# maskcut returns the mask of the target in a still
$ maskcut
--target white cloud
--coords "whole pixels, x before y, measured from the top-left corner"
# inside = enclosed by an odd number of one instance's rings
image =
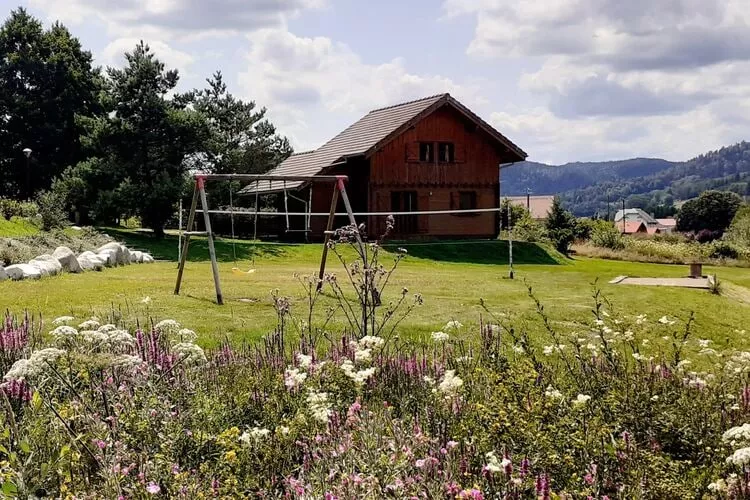
[[[290,135],[296,146],[305,149],[316,147],[339,132],[352,121],[372,109],[434,94],[449,92],[470,106],[483,102],[475,85],[458,84],[451,79],[440,75],[420,75],[408,71],[404,60],[399,58],[376,64],[367,64],[346,45],[324,37],[309,38],[297,36],[283,29],[260,30],[248,36],[251,45],[247,57],[247,69],[238,76],[246,95],[268,106],[272,117],[283,132]]]
[[[306,10],[324,8],[328,0],[66,0],[29,0],[30,5],[45,12],[51,17],[72,24],[88,23],[95,19],[104,24],[111,35],[118,36],[139,36],[143,33],[157,34],[164,38],[215,36],[250,32],[259,29],[284,25],[286,20]]]
[[[181,75],[189,74],[189,67],[195,60],[193,56],[189,54],[176,49],[161,40],[143,40],[148,44],[159,60],[165,63],[167,69],[178,69]],[[137,38],[130,38],[124,37],[112,41],[102,50],[100,63],[110,66],[123,66],[125,63],[124,53],[128,52],[132,52],[135,47],[141,40]]]
[[[469,55],[480,60],[522,58],[528,62],[538,61],[540,66],[521,75],[518,85],[541,105],[493,115],[495,122],[528,138],[528,149],[533,158],[557,161],[624,156],[654,155],[680,159],[716,148],[742,138],[737,129],[750,127],[750,115],[738,111],[750,108],[750,2],[745,0],[550,0],[543,2],[520,2],[513,0],[445,0],[443,7],[447,17],[469,15],[476,17],[474,38],[466,50]]]

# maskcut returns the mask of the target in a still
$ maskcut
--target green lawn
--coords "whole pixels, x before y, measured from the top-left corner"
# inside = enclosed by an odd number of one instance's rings
[[[614,276],[683,276],[686,266],[622,262],[580,258],[571,260],[532,244],[514,244],[516,280],[508,280],[507,247],[503,241],[442,243],[437,245],[403,244],[410,253],[395,275],[384,300],[395,298],[403,286],[424,295],[424,304],[398,328],[405,334],[419,336],[441,328],[447,320],[458,319],[467,326],[478,323],[482,311],[478,299],[483,298],[492,310],[513,315],[519,324],[538,331],[540,326],[524,283],[533,287],[550,317],[566,331],[577,329],[579,322],[590,318],[592,284],[596,281],[616,310],[631,315],[647,313],[654,321],[664,314],[686,319],[691,311],[696,311],[696,332],[721,346],[740,342],[734,329],[750,329],[750,269],[706,268],[726,283],[727,295],[718,297],[706,291],[658,287],[639,287],[607,284]],[[80,275],[65,275],[34,282],[0,282],[0,307],[20,314],[25,309],[51,318],[67,314],[82,318],[93,314],[104,317],[115,311],[131,322],[172,318],[200,333],[202,343],[211,345],[225,336],[234,341],[255,340],[273,328],[276,318],[269,296],[273,288],[292,298],[295,312],[303,316],[305,294],[293,274],[314,274],[319,264],[322,245],[253,244],[248,242],[219,242],[220,271],[226,302],[224,307],[216,305],[205,240],[195,241],[191,248],[181,296],[173,296],[176,273],[176,238],[170,237],[158,242],[146,235],[109,229],[110,234],[126,242],[132,248],[150,250],[157,259],[170,259],[150,265],[136,265]],[[248,268],[254,265],[256,274],[241,277],[231,272],[231,267]],[[327,270],[341,272],[341,265],[330,255]],[[322,302],[333,303],[329,296]],[[141,303],[148,296],[150,303]]]

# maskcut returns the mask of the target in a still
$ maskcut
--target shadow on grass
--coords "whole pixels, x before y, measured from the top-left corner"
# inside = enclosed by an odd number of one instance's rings
[[[102,228],[101,230],[132,249],[146,251],[150,253],[158,260],[178,261],[178,237],[174,235],[166,235],[160,239],[149,233],[124,230],[113,228]],[[233,245],[231,240],[216,239],[215,246],[218,262],[230,262],[248,260],[265,257],[283,257],[292,245],[236,240]],[[187,261],[195,262],[208,261],[209,257],[207,238],[192,236]]]
[[[388,251],[394,251],[400,247],[406,249],[409,256],[428,260],[461,263],[507,265],[509,261],[509,246],[507,241],[495,240],[477,240],[473,241],[398,242],[388,242],[383,246]],[[559,265],[565,262],[566,258],[554,250],[536,243],[520,242],[513,242],[513,259],[515,264]]]

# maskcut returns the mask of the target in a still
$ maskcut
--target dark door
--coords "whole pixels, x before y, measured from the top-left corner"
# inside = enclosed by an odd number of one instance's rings
[[[394,212],[416,212],[418,208],[417,202],[418,198],[416,191],[399,191],[397,192],[391,192],[391,210]],[[395,218],[395,224],[394,233],[401,235],[409,235],[418,233],[418,217],[410,215],[397,215]]]

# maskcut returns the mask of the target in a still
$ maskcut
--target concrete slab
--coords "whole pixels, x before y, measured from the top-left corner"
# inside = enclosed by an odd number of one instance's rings
[[[712,277],[690,278],[647,278],[625,277],[619,277],[609,283],[624,285],[659,286],[677,287],[701,289],[710,289],[713,279]]]

